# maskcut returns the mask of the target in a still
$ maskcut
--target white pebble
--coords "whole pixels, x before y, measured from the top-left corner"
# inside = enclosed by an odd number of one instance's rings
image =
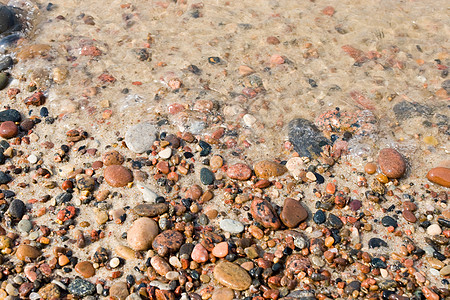
[[[170,147],[166,147],[166,148],[162,150],[158,153],[159,157],[163,159],[167,159],[171,157],[172,153],[172,149]]]
[[[437,270],[433,268],[430,268],[429,271],[432,275],[438,277],[440,276],[440,272]]]
[[[438,224],[433,224],[429,226],[426,231],[428,232],[426,233],[433,236],[436,235],[440,235],[442,232],[442,230]]]
[[[381,276],[384,278],[387,278],[389,274],[388,273],[386,269],[380,269]]]
[[[38,162],[38,157],[36,155],[32,154],[28,156],[28,161],[32,164],[34,164]]]
[[[120,261],[116,256],[115,258],[111,259],[110,263],[109,263],[112,268],[115,268],[119,266],[120,262]]]
[[[29,294],[29,299],[32,300],[36,300],[41,298],[39,294],[35,292],[33,292]]]
[[[178,280],[179,277],[179,273],[176,271],[168,271],[170,272],[166,273],[165,277],[167,278],[165,279],[172,280]]]
[[[169,259],[169,264],[178,269],[182,267],[182,265],[180,261],[177,257],[173,256],[172,255]]]
[[[142,153],[150,149],[154,142],[156,137],[157,128],[152,124],[148,122],[143,122],[129,128],[125,135],[125,142],[127,146],[132,152],[137,153]]]
[[[155,203],[156,199],[159,196],[149,188],[146,186],[140,183],[137,183],[136,186],[141,192],[145,202],[151,203]]]
[[[52,284],[53,283],[57,285],[64,290],[67,290],[67,286],[61,282],[57,280],[52,280]]]
[[[255,124],[256,120],[257,119],[253,116],[249,114],[245,114],[243,117],[244,124],[249,127],[253,126]]]
[[[240,222],[235,220],[229,219],[224,219],[220,221],[219,225],[222,230],[227,232],[234,233],[239,233],[243,231],[244,231],[244,225]]]

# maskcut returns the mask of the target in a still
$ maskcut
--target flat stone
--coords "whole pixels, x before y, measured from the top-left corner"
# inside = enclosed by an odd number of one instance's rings
[[[165,259],[158,255],[156,255],[152,257],[150,261],[151,265],[159,275],[164,276],[173,269],[171,267],[169,264]]]
[[[158,196],[153,190],[146,186],[140,183],[137,183],[136,186],[137,188],[142,194],[144,201],[150,203],[155,203],[156,199]]]
[[[214,183],[215,177],[214,173],[210,170],[207,168],[202,168],[200,171],[200,181],[205,185],[210,185]]]
[[[81,262],[80,262],[75,265],[75,269],[79,274],[85,278],[89,278],[95,275],[95,270],[91,262],[87,261],[83,261]]]
[[[207,261],[208,261],[209,257],[208,251],[205,248],[201,243],[197,243],[199,244],[196,244],[192,251],[191,256],[192,260],[198,263],[203,263]]]
[[[25,261],[27,257],[28,258],[35,259],[41,255],[41,251],[29,245],[27,245],[23,244],[19,246],[16,251],[16,257],[20,260]]]
[[[15,122],[19,122],[21,121],[21,117],[20,112],[15,109],[10,109],[8,110],[0,111],[0,122],[10,121]]]
[[[222,230],[227,232],[234,233],[239,233],[243,231],[244,229],[244,225],[240,222],[235,220],[229,219],[224,219],[220,221],[219,225]]]
[[[268,179],[272,177],[277,177],[282,175],[287,171],[286,167],[278,163],[271,161],[265,160],[257,163],[253,166],[254,171],[257,177],[265,179]]]
[[[221,287],[223,288],[215,289],[212,295],[211,300],[233,300],[234,298],[234,293],[232,289],[225,287]]]
[[[161,150],[158,154],[161,159],[169,159],[171,157],[172,153],[172,149],[168,147],[164,148],[166,149]]]
[[[20,221],[19,222],[17,225],[18,230],[22,232],[26,232],[26,233],[30,232],[33,226],[32,225],[31,221],[27,220],[28,219],[24,219]]]
[[[381,222],[384,227],[388,227],[391,226],[395,228],[399,227],[397,221],[393,218],[389,216],[384,216],[381,221]]]
[[[84,174],[79,174],[77,175],[76,176],[76,182],[78,189],[82,190],[83,191],[90,191],[94,190],[95,186],[95,182],[94,178],[88,175]]]
[[[241,180],[247,180],[251,178],[252,172],[251,168],[248,165],[240,163],[238,163],[228,167],[227,172],[228,177],[232,179]]]
[[[134,207],[133,209],[134,213],[142,217],[153,217],[158,216],[168,211],[169,207],[170,206],[166,203],[157,203],[149,204],[145,203],[147,204],[140,204]]]
[[[138,251],[143,250],[148,250],[151,246],[154,239],[157,235],[159,230],[158,225],[155,221],[151,219],[146,217],[142,217],[133,222],[133,224],[127,232],[127,241],[131,248]]]
[[[180,232],[173,230],[166,230],[158,235],[153,241],[152,245],[154,250],[158,251],[159,254],[164,254],[175,253],[181,246],[184,242],[184,236]],[[164,256],[166,255],[161,255]]]
[[[14,122],[10,121],[5,121],[0,124],[0,136],[6,139],[8,139],[17,136],[18,132],[18,127]]]
[[[317,211],[316,211],[313,217],[313,221],[317,224],[319,225],[325,223],[326,219],[326,215],[324,211],[323,210],[319,210]]]
[[[229,252],[228,242],[224,241],[225,242],[221,242],[215,245],[212,251],[213,256],[220,258],[222,258],[226,256]]]
[[[291,198],[286,198],[284,202],[283,208],[281,214],[280,213],[280,218],[284,225],[285,225],[290,228],[296,227],[297,225],[307,219],[308,215],[307,211],[300,202]]]
[[[69,284],[68,289],[69,293],[75,296],[82,297],[86,297],[86,296],[94,294],[96,290],[96,288],[94,284],[84,279],[77,277]]]
[[[11,176],[7,174],[2,171],[0,171],[0,184],[6,184],[10,182],[11,180],[12,182],[12,180]]]
[[[151,149],[151,147],[156,139],[157,128],[152,124],[148,122],[143,122],[129,128],[125,135],[125,142],[127,146],[132,152],[137,153],[142,153],[146,151]]]
[[[120,165],[109,165],[104,171],[104,178],[107,183],[111,186],[114,187],[122,187],[133,181],[133,176],[129,169],[126,168]]]
[[[114,250],[117,255],[122,258],[126,260],[129,260],[136,259],[135,253],[137,253],[134,250],[128,247],[123,245],[118,245]]]
[[[385,148],[380,151],[378,158],[378,162],[381,170],[387,177],[392,178],[399,178],[403,176],[406,170],[406,163],[402,155],[396,150],[392,148]]]
[[[321,147],[325,145],[329,144],[329,140],[325,138],[317,127],[310,121],[302,118],[298,118],[293,120],[289,122],[288,127],[288,134],[289,140],[293,145],[296,152],[302,157],[307,157],[318,156],[322,150]]]
[[[406,209],[402,211],[402,215],[405,220],[411,223],[415,223],[417,220],[417,219],[412,211],[408,210],[406,210]]]
[[[113,150],[105,153],[102,157],[102,161],[105,166],[114,165],[120,165],[124,163],[125,159],[118,151],[114,150]]]
[[[440,270],[440,274],[441,276],[445,276],[450,275],[450,265],[447,265]]]
[[[51,283],[47,284],[40,289],[39,290],[39,294],[42,299],[56,299],[60,298],[61,294],[59,287],[55,284],[54,283]]]
[[[445,187],[450,187],[450,168],[441,167],[437,167],[432,169],[427,173],[427,179],[431,181],[432,182]]]
[[[226,261],[220,261],[215,267],[213,272],[214,274],[214,278],[221,284],[231,289],[239,291],[247,290],[250,286],[252,282],[251,278],[247,271],[241,267],[233,263]]]
[[[259,222],[263,227],[275,230],[280,228],[281,224],[276,212],[270,203],[266,200],[259,198],[255,197],[251,204],[251,209],[250,211],[255,221]]]
[[[370,249],[371,248],[388,247],[388,244],[383,240],[379,238],[371,238],[368,243]]]
[[[125,300],[129,295],[129,293],[127,283],[122,281],[123,282],[117,282],[115,283],[110,287],[109,294],[110,297],[116,297],[116,299],[121,300]]]
[[[414,102],[402,101],[393,106],[393,110],[396,117],[399,121],[401,121],[414,117],[423,116],[425,117],[431,115],[433,112],[432,108],[428,106]]]

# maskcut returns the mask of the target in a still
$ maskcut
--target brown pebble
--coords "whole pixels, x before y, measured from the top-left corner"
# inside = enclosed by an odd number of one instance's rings
[[[268,36],[266,40],[268,44],[274,45],[278,45],[280,43],[279,39],[274,36]]]
[[[222,287],[222,288],[217,289],[213,292],[211,300],[233,300],[234,298],[234,293],[232,289],[226,287]]]
[[[104,178],[105,180],[110,186],[115,187],[122,187],[127,185],[128,183],[133,181],[133,176],[129,169],[119,165],[109,165],[104,171]]]
[[[75,265],[75,269],[79,274],[85,278],[89,278],[95,275],[95,270],[91,262],[87,261],[83,261],[81,262],[80,262]]]
[[[169,272],[172,270],[172,269],[168,262],[163,258],[158,255],[156,255],[152,257],[150,261],[151,265],[159,275],[164,276]]]
[[[16,255],[18,259],[23,261],[27,259],[25,258],[29,258],[34,259],[40,256],[41,254],[40,250],[37,249],[29,245],[22,244],[17,248]]]
[[[280,215],[281,220],[284,224],[285,225],[290,228],[296,227],[299,223],[307,219],[308,215],[307,211],[306,210],[299,201],[295,200],[291,198],[286,198],[284,202],[283,208],[282,211]]]
[[[252,281],[250,276],[245,269],[233,263],[226,261],[222,261],[216,265],[214,269],[214,278],[220,283],[231,289],[240,291],[248,289],[250,286]]]
[[[417,220],[417,219],[412,211],[408,210],[406,210],[406,209],[402,211],[402,215],[405,220],[411,223],[415,223]]]
[[[186,192],[185,195],[186,198],[190,198],[193,200],[198,200],[202,196],[203,192],[202,188],[198,185],[194,184],[196,185],[192,185]]]
[[[103,163],[105,166],[114,165],[122,165],[125,160],[123,156],[117,151],[115,149],[104,154],[102,158]]]
[[[103,162],[101,161],[97,161],[93,162],[91,167],[92,167],[93,170],[97,170],[102,168],[103,166]]]
[[[167,161],[161,161],[157,163],[156,167],[160,172],[164,174],[168,174],[170,172],[169,165]]]
[[[416,204],[410,201],[407,201],[403,202],[403,208],[406,210],[412,211],[416,211],[417,209],[417,208]]]
[[[154,238],[152,245],[154,250],[158,251],[159,255],[164,256],[170,253],[176,252],[181,246],[184,242],[184,236],[180,232],[173,230],[166,230]],[[166,254],[162,255],[161,254]]]
[[[427,175],[427,179],[431,181],[432,182],[445,187],[450,187],[450,168],[441,167],[437,167],[430,170]]]
[[[10,121],[6,121],[0,124],[0,136],[7,139],[14,137],[18,134],[18,128],[16,124],[14,122]]]
[[[367,163],[364,168],[365,172],[369,174],[374,174],[376,172],[377,168],[376,164],[371,162],[369,163]]]
[[[254,219],[266,228],[275,229],[273,230],[280,229],[281,223],[274,209],[270,203],[266,200],[259,198],[255,198],[251,204],[251,213]]]
[[[228,167],[227,171],[227,175],[232,179],[241,180],[247,180],[251,177],[252,171],[250,167],[248,165],[240,163],[238,163]]]
[[[113,299],[124,300],[128,297],[129,293],[127,283],[125,282],[116,282],[110,287],[109,294],[110,297],[113,297]]]
[[[127,232],[127,241],[131,248],[135,250],[148,250],[150,247],[154,239],[158,235],[159,228],[156,222],[152,219],[146,217],[142,217],[133,222],[132,226],[130,228]]]
[[[140,204],[134,207],[133,210],[137,215],[144,217],[153,217],[158,216],[168,211],[169,207],[167,203],[151,203],[153,204],[147,203],[143,203],[145,204]]]
[[[402,155],[396,150],[392,148],[386,148],[381,150],[379,154],[378,161],[381,171],[389,178],[399,178],[403,176],[406,170],[406,163]]]
[[[282,165],[272,161],[265,160],[257,163],[253,166],[254,168],[255,173],[257,177],[265,179],[268,179],[272,177],[277,177],[282,175],[287,171],[286,167]]]

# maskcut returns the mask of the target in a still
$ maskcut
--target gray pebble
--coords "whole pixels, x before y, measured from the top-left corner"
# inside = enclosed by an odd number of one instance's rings
[[[30,232],[32,228],[32,224],[29,220],[25,219],[22,219],[17,225],[17,227],[19,231],[28,233]]]
[[[240,233],[244,231],[244,225],[240,222],[235,220],[229,219],[225,219],[221,220],[219,225],[222,230],[227,232],[234,233]]]
[[[129,128],[125,135],[125,142],[128,148],[133,152],[138,153],[142,153],[148,150],[150,150],[156,138],[157,128],[152,124],[148,122],[143,122]]]

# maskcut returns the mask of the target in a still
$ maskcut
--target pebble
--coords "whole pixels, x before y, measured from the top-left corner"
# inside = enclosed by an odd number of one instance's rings
[[[368,243],[370,249],[371,248],[388,247],[388,244],[383,240],[379,238],[371,238]]]
[[[198,200],[202,196],[203,192],[202,188],[199,185],[195,184],[194,184],[186,191],[185,196],[187,198],[189,198],[193,200]]]
[[[200,171],[200,181],[205,185],[210,185],[214,183],[215,177],[214,173],[210,170],[207,168],[202,168]]]
[[[199,244],[196,244],[192,251],[191,256],[192,260],[198,263],[203,263],[207,261],[208,261],[209,256],[208,252],[205,248],[201,243],[197,243]]]
[[[398,226],[398,225],[397,221],[393,218],[389,216],[384,216],[381,221],[383,226],[386,227],[393,226],[391,227],[397,228]]]
[[[437,167],[432,169],[427,173],[427,179],[436,184],[449,188],[450,186],[450,168],[441,167]]]
[[[60,291],[57,285],[53,283],[48,283],[50,284],[47,284],[43,287],[39,289],[39,295],[44,299],[59,299],[61,295]]]
[[[158,196],[153,190],[146,186],[140,183],[137,183],[136,186],[137,188],[142,194],[144,201],[150,203],[155,203],[156,199]]]
[[[406,210],[406,209],[402,211],[402,215],[405,220],[411,223],[415,223],[417,220],[417,219],[414,214],[411,210]]]
[[[280,218],[284,225],[285,225],[290,228],[296,227],[297,225],[307,219],[308,215],[307,211],[300,202],[291,198],[286,198],[284,202],[283,208],[281,214],[280,213]]]
[[[378,162],[381,170],[388,178],[399,178],[403,176],[406,170],[406,163],[402,155],[396,150],[392,148],[385,148],[380,151],[378,158]]]
[[[138,251],[143,250],[147,250],[151,247],[152,243],[157,235],[159,230],[158,225],[155,221],[146,217],[142,217],[134,221],[132,225],[127,232],[127,241],[131,248]]]
[[[229,252],[228,246],[228,242],[224,242],[221,242],[215,245],[212,251],[213,256],[220,258],[222,258],[226,256]]]
[[[117,268],[120,264],[120,259],[116,257],[115,257],[111,259],[109,263],[110,267],[113,268]]]
[[[4,5],[0,5],[0,34],[5,32],[12,28],[17,22],[17,20],[15,16],[14,17],[14,13],[11,9]]]
[[[161,150],[158,154],[161,159],[169,159],[171,157],[172,153],[172,149],[168,147],[164,148],[166,149]]]
[[[10,204],[8,211],[9,213],[13,218],[20,219],[22,218],[26,211],[26,207],[23,201],[18,199],[14,199]]]
[[[344,224],[343,223],[340,218],[333,214],[329,214],[328,219],[328,225],[333,228],[340,229],[342,228]]]
[[[33,226],[32,225],[31,221],[28,220],[28,219],[24,219],[20,221],[19,222],[17,225],[18,230],[22,232],[26,232],[26,233],[30,232]]]
[[[133,181],[133,176],[131,172],[126,168],[120,165],[111,165],[107,167],[106,167],[104,171],[104,178],[107,183],[111,186],[114,187],[122,187]]]
[[[447,265],[440,270],[440,274],[441,276],[445,276],[450,275],[450,265]]]
[[[84,279],[77,277],[69,284],[68,289],[68,290],[72,295],[80,297],[85,297],[94,293],[96,289],[94,284]]]
[[[12,179],[10,176],[10,175],[7,174],[2,171],[0,171],[0,184],[5,184],[9,183]]]
[[[266,200],[259,198],[255,197],[251,204],[251,207],[250,211],[255,221],[259,222],[263,227],[272,229],[276,230],[280,228],[281,224],[276,212],[270,203]]]
[[[79,174],[77,175],[76,176],[76,180],[77,188],[82,191],[92,191],[95,187],[95,179],[92,177],[88,175],[84,174]]]
[[[20,122],[21,120],[21,116],[20,112],[15,109],[7,109],[9,110],[0,111],[0,122],[10,121],[15,122]]]
[[[223,165],[223,158],[217,155],[215,155],[211,157],[210,162],[210,167],[214,170],[216,170],[222,167]]]
[[[166,230],[158,235],[153,241],[152,245],[154,250],[158,251],[159,255],[161,253],[167,254],[176,252],[181,246],[184,242],[184,237],[180,232],[173,230]]]
[[[109,293],[110,297],[114,297],[118,300],[125,300],[129,295],[128,286],[127,288],[127,283],[123,281],[121,281],[114,283],[110,288]]]
[[[16,255],[19,260],[25,261],[27,257],[28,258],[35,259],[41,255],[41,251],[29,245],[27,245],[23,244],[19,246],[16,251]]]
[[[105,166],[116,165],[120,165],[124,163],[125,159],[118,151],[114,150],[113,150],[105,153],[102,157],[102,161]]]
[[[302,157],[310,157],[314,156],[319,155],[322,150],[321,147],[329,144],[329,141],[325,138],[317,127],[310,121],[302,118],[298,118],[293,120],[289,122],[288,127],[288,134],[289,140],[293,145],[296,152]]]
[[[249,288],[252,282],[251,278],[247,271],[241,267],[233,263],[226,261],[220,261],[214,268],[214,278],[221,284],[229,288],[234,290],[241,291],[245,290]]]
[[[326,215],[324,211],[323,210],[319,210],[317,211],[316,211],[313,217],[313,221],[317,224],[319,225],[325,223],[326,219]]]
[[[287,162],[285,166],[288,171],[295,177],[293,178],[299,179],[300,173],[305,167],[304,163],[302,158],[298,157],[291,157]]]
[[[255,173],[257,177],[265,179],[268,179],[272,177],[277,177],[282,175],[287,171],[286,167],[278,163],[271,161],[265,160],[257,163],[253,166],[254,170]]]
[[[127,146],[132,152],[137,153],[142,153],[146,151],[151,149],[151,147],[156,139],[157,128],[149,122],[143,122],[129,128],[125,135],[125,142]]]
[[[87,261],[83,261],[81,262],[80,262],[75,265],[75,269],[79,274],[85,278],[89,278],[95,275],[95,270],[91,262]]]
[[[134,250],[126,246],[120,245],[115,248],[115,253],[120,257],[126,260],[131,260],[136,258]]]
[[[163,258],[158,255],[156,255],[152,257],[150,261],[151,265],[159,275],[164,276],[169,272],[173,270],[172,269],[167,261]]]
[[[140,204],[134,207],[133,209],[134,213],[142,217],[153,217],[161,215],[168,211],[169,207],[170,206],[166,203],[155,203],[149,204],[145,203],[147,204]]]
[[[34,164],[38,162],[38,157],[36,155],[32,154],[28,156],[27,159],[30,162],[28,163]]]
[[[6,121],[0,124],[0,136],[6,139],[8,139],[14,137],[18,134],[18,127],[14,122],[10,121]]]
[[[242,163],[238,163],[228,167],[227,172],[228,177],[232,179],[241,180],[247,180],[251,178],[252,172],[251,168],[247,165]]]
[[[367,174],[371,174],[370,175],[375,173],[377,169],[377,167],[375,163],[370,162],[365,165],[364,169]]]
[[[2,56],[4,57],[0,58],[0,71],[3,71],[10,68],[14,64],[13,59],[9,56]]]
[[[443,232],[442,231],[441,227],[437,224],[433,224],[429,226],[428,227],[426,230],[427,234],[432,236],[439,235]]]
[[[226,287],[222,287],[222,288],[215,289],[212,295],[211,300],[233,300],[234,298],[234,291],[231,289]]]

